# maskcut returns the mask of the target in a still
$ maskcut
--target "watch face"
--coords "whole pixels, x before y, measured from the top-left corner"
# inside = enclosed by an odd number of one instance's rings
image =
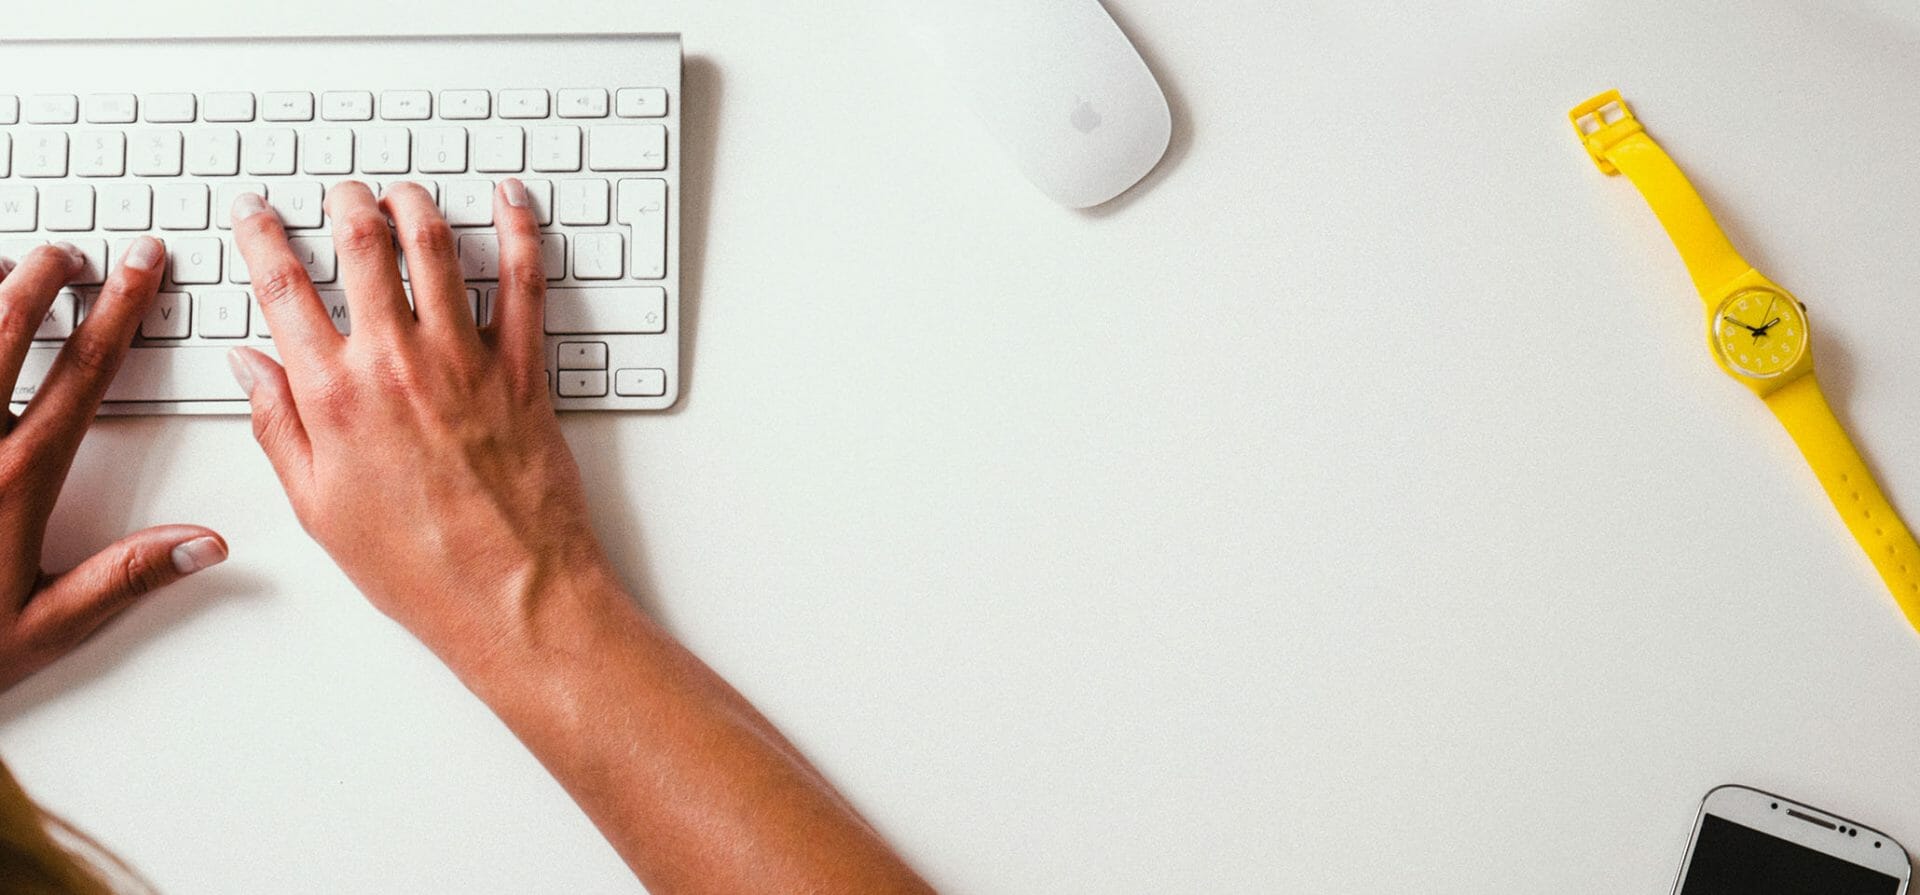
[[[1769,289],[1754,289],[1735,294],[1722,303],[1712,322],[1711,340],[1726,363],[1740,373],[1757,379],[1776,376],[1791,368],[1807,350],[1808,334],[1805,315],[1799,303],[1789,296]]]

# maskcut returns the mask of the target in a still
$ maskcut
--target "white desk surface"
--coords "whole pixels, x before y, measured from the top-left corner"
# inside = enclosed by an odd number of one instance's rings
[[[1913,109],[1920,106],[1920,18],[1861,6],[1781,0],[1478,4],[1415,15],[1395,3],[1112,0],[1172,95],[1178,136],[1161,173],[1111,211],[1086,216],[1052,207],[1018,177],[877,0],[538,4],[357,0],[291,5],[76,1],[10,8],[8,29],[23,35],[679,29],[687,39],[687,390],[677,413],[566,420],[595,497],[596,525],[649,607],[788,731],[935,883],[952,892],[1665,892],[1700,795],[1717,783],[1743,781],[1825,806],[1920,845],[1920,648],[1777,423],[1706,357],[1697,302],[1677,258],[1631,185],[1595,171],[1564,120],[1572,103],[1617,85],[1699,184],[1748,256],[1811,304],[1823,381],[1896,502],[1920,517],[1920,239]],[[544,772],[424,650],[366,606],[298,527],[240,420],[148,419],[102,423],[72,475],[50,562],[66,562],[134,525],[190,519],[226,532],[233,561],[150,602],[83,651],[0,699],[0,751],[47,804],[96,832],[171,893],[619,893],[639,887]]]

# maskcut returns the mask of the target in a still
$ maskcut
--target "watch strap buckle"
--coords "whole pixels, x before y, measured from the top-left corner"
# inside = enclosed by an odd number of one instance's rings
[[[1596,165],[1604,173],[1609,175],[1618,174],[1618,169],[1605,155],[1614,145],[1644,130],[1618,90],[1608,90],[1574,107],[1568,114],[1574,130]]]

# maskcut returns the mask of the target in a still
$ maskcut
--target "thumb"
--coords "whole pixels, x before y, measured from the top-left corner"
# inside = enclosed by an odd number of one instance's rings
[[[128,535],[49,582],[29,600],[18,619],[25,641],[57,655],[72,649],[145,594],[227,559],[227,545],[218,534],[201,526],[171,525],[150,528]]]
[[[249,398],[254,435],[285,488],[292,494],[295,485],[305,480],[311,456],[311,445],[294,401],[286,371],[271,358],[251,348],[234,348],[229,352],[228,360],[236,380]]]

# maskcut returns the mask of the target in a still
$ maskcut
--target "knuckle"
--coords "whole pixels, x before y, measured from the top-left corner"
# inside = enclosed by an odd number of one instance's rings
[[[276,306],[292,301],[311,285],[306,270],[290,259],[272,261],[262,269],[252,271],[254,292],[263,305]]]
[[[302,412],[309,406],[317,410],[324,418],[336,421],[348,415],[355,401],[355,391],[353,382],[350,378],[330,372],[315,379],[301,400]],[[256,437],[261,430],[262,420],[256,416],[255,425]]]
[[[11,299],[0,300],[0,339],[8,343],[17,343],[31,336],[38,328],[40,315],[33,314],[22,302]]]
[[[117,345],[100,338],[81,338],[69,341],[62,354],[68,364],[89,378],[111,376],[116,369],[122,353]]]
[[[112,579],[108,585],[123,596],[137,595],[156,589],[164,583],[164,573],[158,563],[148,561],[134,550],[127,550],[117,557],[113,565]]]
[[[523,298],[543,297],[546,287],[545,272],[537,257],[531,259],[520,257],[503,266],[501,273],[502,285]]]
[[[344,255],[374,255],[390,249],[392,236],[384,220],[372,214],[354,214],[335,221],[333,235],[339,252]]]
[[[406,230],[406,241],[414,251],[434,256],[451,256],[453,252],[453,237],[450,227],[442,220],[436,218],[409,224]]]

